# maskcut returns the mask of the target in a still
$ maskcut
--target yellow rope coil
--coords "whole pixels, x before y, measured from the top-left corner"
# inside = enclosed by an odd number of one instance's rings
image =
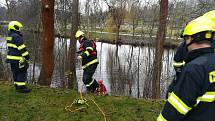
[[[74,112],[87,108],[89,106],[88,102],[87,104],[87,100],[85,97],[84,99],[82,93],[83,85],[82,88],[80,92],[80,95],[81,99],[74,99],[72,104],[70,106],[66,106],[65,109],[67,111],[69,111],[73,113]],[[96,100],[90,99],[97,107],[102,114],[104,118],[104,121],[108,120],[106,118],[106,116],[104,112],[100,107],[95,101]],[[87,107],[83,107],[83,106],[79,108],[72,110],[73,105],[86,105]]]

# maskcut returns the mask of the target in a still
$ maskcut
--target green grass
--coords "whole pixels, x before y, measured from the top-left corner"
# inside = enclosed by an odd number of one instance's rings
[[[90,105],[88,107],[82,110],[71,112],[65,110],[65,106],[70,105],[74,99],[80,98],[80,93],[79,95],[76,91],[72,91],[67,89],[53,89],[45,87],[41,87],[33,85],[29,86],[34,90],[28,94],[24,94],[16,93],[12,84],[4,81],[0,81],[0,120],[3,121],[104,121],[102,114],[97,107],[91,100],[92,98],[96,102],[106,115],[107,121],[155,121],[157,116],[162,108],[164,101],[149,100],[137,99],[129,97],[113,96],[103,96],[88,94],[83,96],[89,101],[86,102]],[[80,108],[76,106],[71,109]]]

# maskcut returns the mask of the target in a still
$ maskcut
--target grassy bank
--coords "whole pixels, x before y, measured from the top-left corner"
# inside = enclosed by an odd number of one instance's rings
[[[163,101],[136,99],[128,97],[114,96],[105,96],[105,97],[97,95],[88,94],[83,96],[89,101],[86,102],[90,105],[86,108],[78,111],[72,112],[65,110],[65,106],[70,105],[74,99],[80,98],[80,96],[77,92],[65,89],[53,89],[45,87],[33,86],[29,86],[34,90],[28,94],[24,94],[16,93],[12,84],[4,81],[0,81],[0,120],[3,121],[104,121],[104,117],[96,105],[97,103],[104,113],[105,113],[107,121],[155,121],[157,116],[163,105]],[[84,106],[75,106],[70,109],[73,110]],[[92,101],[90,100],[95,100],[96,104]]]

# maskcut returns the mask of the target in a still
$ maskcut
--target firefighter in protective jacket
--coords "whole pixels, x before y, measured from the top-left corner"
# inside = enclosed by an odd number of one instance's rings
[[[92,40],[88,40],[85,36],[85,34],[81,31],[77,31],[75,37],[79,42],[80,43],[80,47],[78,52],[77,53],[79,54],[78,58],[82,58],[82,67],[84,71],[83,74],[83,83],[84,83],[86,87],[88,92],[93,92],[97,91],[98,86],[99,86],[96,80],[92,78],[93,75],[97,67],[98,63],[97,56],[96,43]]]
[[[184,30],[183,36],[186,42],[186,46],[188,53],[186,60],[185,59],[186,64],[183,69],[179,77],[176,81],[176,85],[174,86],[173,90],[168,98],[163,110],[157,119],[157,121],[214,121],[215,119],[215,62],[215,54],[212,48],[210,43],[214,36],[215,30],[215,22],[208,18],[203,16],[202,16],[188,23]]]
[[[29,58],[29,54],[23,41],[22,35],[20,32],[23,27],[23,26],[20,22],[16,21],[12,21],[10,22],[9,23],[8,28],[9,34],[8,32],[8,37],[6,37],[8,50],[7,58],[7,62],[10,63],[12,73],[13,73],[14,84],[17,92],[26,93],[30,92],[32,90],[26,87],[26,85],[27,74],[27,70],[29,65],[28,62]]]
[[[185,42],[182,42],[177,48],[176,52],[174,56],[173,66],[175,70],[175,74],[176,73],[173,80],[169,86],[167,91],[166,98],[166,100],[172,91],[176,83],[177,78],[179,77],[183,67],[185,66],[185,59],[187,55],[186,44]]]

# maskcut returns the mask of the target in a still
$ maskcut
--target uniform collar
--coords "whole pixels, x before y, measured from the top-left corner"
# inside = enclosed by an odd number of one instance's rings
[[[185,60],[186,64],[187,63],[193,60],[198,57],[207,53],[214,53],[214,52],[213,48],[209,47],[208,48],[204,48],[193,50],[189,52],[186,59]]]
[[[12,30],[11,31],[10,29],[9,34],[11,34],[15,33],[21,36],[23,35],[18,31]]]
[[[80,44],[87,40],[87,38],[85,36],[83,39],[79,41]]]

